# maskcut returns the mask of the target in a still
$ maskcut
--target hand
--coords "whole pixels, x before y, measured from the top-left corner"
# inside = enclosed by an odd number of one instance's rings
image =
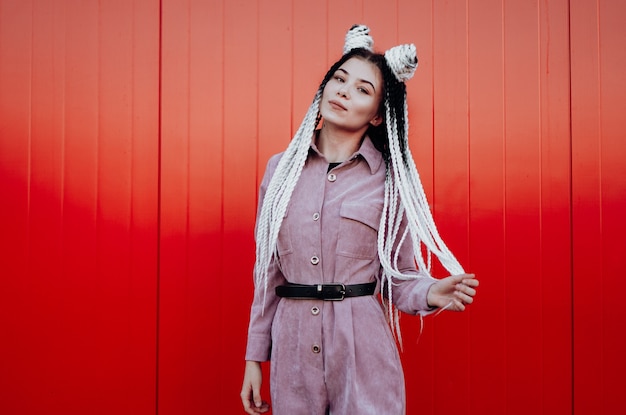
[[[262,374],[260,362],[246,361],[244,377],[241,395],[243,406],[246,413],[251,415],[268,412],[269,408],[269,404],[261,399],[260,391],[262,380]]]
[[[476,293],[475,287],[479,286],[479,282],[475,278],[474,274],[463,274],[452,276],[439,280],[431,286],[427,295],[427,301],[429,306],[443,308],[453,311],[464,311],[467,304],[471,304]]]

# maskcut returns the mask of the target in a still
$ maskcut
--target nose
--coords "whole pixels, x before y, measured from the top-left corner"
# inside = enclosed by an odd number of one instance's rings
[[[348,97],[347,92],[344,86],[337,91],[337,95],[339,96]]]

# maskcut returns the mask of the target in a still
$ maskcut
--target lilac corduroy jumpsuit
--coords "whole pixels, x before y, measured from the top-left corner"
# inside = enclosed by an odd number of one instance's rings
[[[300,178],[294,190],[278,236],[278,259],[271,264],[265,300],[263,286],[256,289],[251,311],[246,360],[265,361],[271,358],[270,371],[271,401],[274,415],[349,415],[401,415],[405,413],[405,389],[403,372],[396,345],[377,295],[347,298],[342,301],[303,300],[276,297],[274,288],[286,282],[305,284],[333,283],[356,284],[377,281],[376,294],[380,292],[380,263],[377,250],[377,235],[383,207],[385,165],[382,156],[366,136],[358,151],[349,159],[328,171],[328,163],[313,142]],[[400,281],[393,288],[393,303],[399,310],[411,314],[429,314],[426,298],[429,286],[436,281],[416,270],[411,244],[405,243],[399,253],[398,268],[405,273],[417,275],[416,280]],[[281,154],[270,158],[261,186],[259,207]]]

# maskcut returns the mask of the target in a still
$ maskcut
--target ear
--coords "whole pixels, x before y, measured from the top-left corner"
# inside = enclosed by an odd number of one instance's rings
[[[377,127],[382,123],[383,119],[378,113],[369,123],[375,127]]]

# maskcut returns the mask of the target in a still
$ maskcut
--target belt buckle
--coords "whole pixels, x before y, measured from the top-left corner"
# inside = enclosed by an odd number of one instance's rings
[[[346,290],[345,285],[340,283],[333,283],[329,284],[317,284],[317,290],[320,295],[321,293],[323,300],[334,301],[341,301],[345,298]],[[338,288],[338,291],[328,291],[324,292],[324,287],[333,288]],[[340,296],[335,297],[331,295],[337,294]]]

